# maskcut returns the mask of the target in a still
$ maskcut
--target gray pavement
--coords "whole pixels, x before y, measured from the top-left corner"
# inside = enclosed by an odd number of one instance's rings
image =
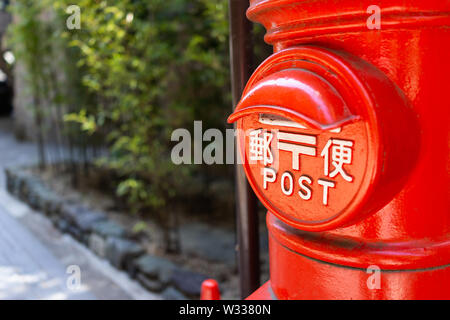
[[[10,196],[5,190],[4,167],[32,164],[37,162],[37,154],[35,145],[31,143],[20,143],[15,140],[12,134],[11,120],[0,118],[0,299],[159,299],[159,296],[149,293],[124,273],[115,269],[105,261],[92,254],[89,250],[69,236],[62,234],[54,228],[48,219]]]

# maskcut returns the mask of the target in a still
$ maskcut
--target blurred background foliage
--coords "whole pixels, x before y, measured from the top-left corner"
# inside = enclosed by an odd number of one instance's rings
[[[38,0],[15,0],[10,7],[14,20],[8,31],[8,44],[12,49],[18,62],[26,71],[24,75],[31,98],[29,107],[33,114],[40,157],[41,167],[51,167],[58,162],[71,176],[75,187],[80,177],[87,178],[94,171],[106,170],[109,178],[104,185],[128,211],[143,214],[154,214],[167,229],[172,228],[165,215],[176,212],[175,203],[182,203],[183,210],[189,210],[190,201],[197,211],[207,203],[214,204],[205,211],[227,210],[228,216],[233,209],[233,166],[174,165],[169,156],[174,143],[170,141],[171,132],[177,128],[186,128],[193,133],[193,120],[202,120],[203,129],[216,128],[225,131],[227,117],[231,110],[228,32],[228,0]],[[81,11],[80,29],[69,30],[66,23],[73,12],[66,12],[71,5],[77,5]],[[270,53],[270,48],[255,40],[256,64]],[[255,35],[262,39],[263,29],[256,26]]]
[[[225,120],[230,108],[227,1],[191,0],[121,0],[109,1],[87,0],[16,0],[11,7],[15,20],[9,31],[9,41],[19,62],[25,65],[30,89],[33,96],[33,112],[39,129],[40,143],[44,144],[49,132],[58,131],[53,136],[62,145],[66,144],[73,153],[85,148],[84,153],[104,154],[96,164],[114,169],[120,177],[117,187],[117,194],[126,198],[133,211],[164,206],[182,189],[186,189],[187,176],[193,175],[194,166],[174,166],[170,160],[170,133],[178,127],[191,129],[194,119],[201,119],[204,127],[225,128]],[[81,29],[70,30],[65,26],[69,15],[65,10],[74,3],[81,8]],[[41,156],[42,163],[46,161],[44,150]]]

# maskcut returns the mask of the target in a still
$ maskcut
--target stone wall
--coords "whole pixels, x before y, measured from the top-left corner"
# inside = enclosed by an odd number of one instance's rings
[[[5,171],[7,189],[12,195],[27,203],[32,208],[45,214],[59,230],[69,234],[92,250],[97,255],[109,261],[111,265],[126,272],[138,281],[151,292],[159,293],[163,298],[180,300],[189,299],[200,299],[201,283],[209,277],[188,269],[171,261],[166,258],[147,254],[142,246],[133,236],[132,232],[110,219],[105,213],[91,210],[89,208],[68,202],[46,187],[39,178],[20,169],[8,169]]]
[[[14,89],[13,109],[14,131],[16,137],[20,140],[35,140],[36,134],[36,127],[34,123],[34,118],[32,108],[33,99],[32,96],[31,89],[27,83],[26,77],[27,73],[26,67],[21,62],[16,60],[12,73],[13,80],[12,85]],[[16,16],[11,17],[11,15],[5,12],[0,11],[0,34],[2,42],[2,51],[8,49],[4,38],[4,32],[9,24],[13,23],[17,20]],[[44,14],[43,19],[49,19]]]
[[[13,109],[14,131],[16,137],[20,140],[33,140],[36,135],[36,127],[34,123],[32,108],[31,108],[33,101],[29,88],[27,88],[25,77],[26,71],[21,63],[16,63],[13,73],[14,75],[14,92]]]
[[[9,13],[3,10],[1,10],[0,13],[0,34],[3,35],[7,28],[7,27],[11,21],[11,17]]]

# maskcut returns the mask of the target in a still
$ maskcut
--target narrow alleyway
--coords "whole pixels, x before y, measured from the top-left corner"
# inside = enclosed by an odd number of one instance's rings
[[[32,164],[37,161],[35,146],[30,143],[20,143],[15,140],[12,133],[12,127],[9,119],[0,118],[0,299],[157,299],[158,297],[147,292],[136,282],[132,280],[124,273],[117,271],[106,262],[93,255],[90,251],[67,235],[60,234],[43,215],[37,213],[10,196],[5,189],[4,167]],[[80,285],[74,289],[70,284],[73,275],[69,266],[80,270]]]

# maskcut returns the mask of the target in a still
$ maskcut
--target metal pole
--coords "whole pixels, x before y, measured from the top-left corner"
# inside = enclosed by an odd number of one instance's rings
[[[258,226],[257,203],[256,197],[248,183],[242,165],[236,164],[236,200],[237,222],[237,237],[238,245],[237,249],[240,280],[241,297],[245,298],[258,288],[260,284],[259,236]],[[251,22],[247,19],[245,14],[248,7],[248,0],[229,0],[230,44],[233,109],[239,100],[246,83],[251,75],[253,67],[253,57],[252,26]],[[236,150],[236,154],[240,151]]]

